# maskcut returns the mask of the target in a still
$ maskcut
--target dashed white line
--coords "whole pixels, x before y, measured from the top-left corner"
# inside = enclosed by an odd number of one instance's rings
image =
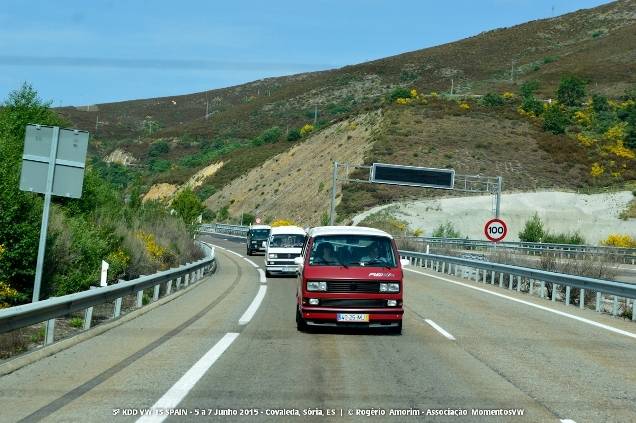
[[[251,265],[257,269],[260,267],[256,264],[256,263],[249,259],[244,257],[244,260],[251,264]]]
[[[573,420],[569,419],[561,419],[560,422],[563,423],[577,423]]]
[[[138,419],[136,423],[145,423],[149,422],[158,423],[166,419],[169,415],[159,413],[159,410],[163,411],[167,409],[172,409],[176,407],[200,379],[239,335],[239,333],[227,333],[172,386],[152,407],[149,414]]]
[[[266,293],[267,287],[263,285],[261,285],[257,294],[252,302],[248,308],[239,320],[239,324],[242,325],[249,323],[258,309]]]
[[[259,269],[261,268],[257,269],[259,273],[260,277],[260,283],[266,283],[266,276],[265,272],[261,269]]]
[[[619,334],[636,339],[636,333],[630,332],[591,320],[560,311],[519,299],[515,298],[499,293],[490,291],[486,289],[474,286],[461,282],[431,274],[417,271],[410,269],[405,269],[405,270],[422,275],[446,281],[458,285],[510,300],[519,303],[523,304],[546,311],[552,313],[575,320],[600,328]]]
[[[442,328],[437,324],[433,321],[429,319],[425,319],[426,324],[427,323],[435,329],[440,333],[447,338],[451,340],[455,340],[455,337]]]

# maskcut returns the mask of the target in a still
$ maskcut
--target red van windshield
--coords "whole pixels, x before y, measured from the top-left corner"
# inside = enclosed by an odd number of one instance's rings
[[[396,263],[391,240],[385,237],[358,235],[332,235],[316,237],[310,252],[309,264],[313,266],[335,266],[339,265],[348,266],[366,266],[389,267],[396,267]]]

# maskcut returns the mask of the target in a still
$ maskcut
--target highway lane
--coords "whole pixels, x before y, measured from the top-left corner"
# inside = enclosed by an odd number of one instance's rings
[[[258,275],[252,267],[239,258],[219,252],[219,267],[216,274],[199,282],[183,295],[139,317],[80,344],[0,378],[0,400],[11,407],[3,407],[0,421],[39,421],[112,421],[114,409],[139,407],[145,404],[151,404],[164,392],[228,331],[237,330],[239,318],[258,290]]]
[[[468,417],[428,417],[426,421],[558,421],[563,418],[578,421],[635,421],[634,339],[439,279],[439,273],[429,276],[409,272],[405,280],[406,318],[403,335],[330,330],[313,333],[297,333],[294,320],[295,278],[268,278],[266,285],[259,282],[259,274],[251,264],[234,254],[218,250],[219,274],[177,299],[103,334],[0,379],[0,399],[15,406],[3,412],[0,421],[15,421],[30,415],[32,422],[43,416],[44,421],[135,421],[140,416],[112,417],[113,409],[147,409],[171,392],[179,379],[230,334],[238,334],[211,366],[203,370],[175,407],[191,411],[189,417],[171,417],[169,421],[200,420],[194,413],[215,409],[300,410],[312,409],[333,410],[337,416],[314,418],[321,421],[361,420],[366,417],[347,417],[349,410],[419,409],[467,409]],[[634,324],[568,307],[566,311],[634,332]],[[482,417],[470,415],[472,409],[524,409],[524,417]],[[249,324],[237,324],[263,285],[268,287],[263,301]],[[206,420],[236,421],[299,421],[298,417],[281,418],[262,414],[257,417],[233,416]],[[227,237],[207,237],[212,243],[244,255],[244,243]],[[565,307],[496,288],[487,288],[561,310]],[[383,416],[375,420],[407,421],[417,418]],[[249,258],[262,267],[262,256]],[[165,339],[180,325],[187,325]]]

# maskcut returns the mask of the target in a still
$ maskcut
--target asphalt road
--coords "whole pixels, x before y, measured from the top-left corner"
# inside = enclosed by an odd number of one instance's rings
[[[217,273],[168,303],[103,334],[0,378],[1,421],[137,421],[149,407],[189,415],[168,417],[168,421],[304,421],[308,412],[323,413],[313,421],[521,421],[636,422],[636,324],[493,287],[419,269],[407,273],[405,284],[405,320],[403,335],[332,330],[313,333],[297,333],[294,320],[295,278],[269,278],[262,284],[256,267],[235,253],[245,255],[244,245],[228,237],[206,238],[211,242],[228,250],[217,249],[219,268]],[[523,410],[523,416],[483,416],[491,411]],[[624,334],[591,324],[586,319],[628,332]],[[420,417],[389,415],[396,410],[401,413],[421,413]],[[468,413],[464,416],[428,415],[427,413]],[[249,258],[262,269],[263,257]],[[259,296],[264,298],[257,309],[254,302]],[[238,415],[208,416],[216,412]],[[156,417],[140,421],[161,421]]]

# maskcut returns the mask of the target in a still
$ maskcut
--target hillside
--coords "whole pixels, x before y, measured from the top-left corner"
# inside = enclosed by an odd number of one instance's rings
[[[374,145],[363,161],[396,161],[403,163],[455,167],[462,173],[502,174],[508,189],[530,189],[552,187],[573,188],[588,184],[591,158],[575,144],[564,154],[560,137],[546,136],[509,108],[505,110],[481,110],[473,103],[469,114],[449,108],[453,105],[433,104],[425,111],[388,104],[385,97],[397,87],[413,88],[422,93],[448,93],[453,80],[454,93],[466,95],[508,91],[517,92],[523,81],[539,81],[537,96],[550,99],[563,75],[573,73],[587,80],[590,92],[616,97],[636,83],[636,0],[624,0],[554,18],[535,21],[509,28],[496,29],[456,42],[334,70],[261,80],[239,86],[180,96],[58,109],[74,126],[94,132],[91,154],[98,160],[118,149],[137,160],[134,166],[116,166],[109,170],[124,188],[139,183],[141,192],[147,192],[156,183],[183,184],[198,171],[213,163],[223,162],[223,166],[198,187],[200,197],[206,198],[238,178],[256,170],[268,160],[305,142],[310,136],[293,136],[304,125],[312,122],[317,111],[316,131],[322,131],[343,120],[381,109],[386,111],[385,125],[370,142]],[[398,192],[357,186],[349,189],[359,198],[340,207],[346,215],[394,197],[421,195],[409,190]],[[207,203],[214,211],[222,207],[228,195],[222,194]],[[417,146],[419,151],[410,152],[409,145]]]

